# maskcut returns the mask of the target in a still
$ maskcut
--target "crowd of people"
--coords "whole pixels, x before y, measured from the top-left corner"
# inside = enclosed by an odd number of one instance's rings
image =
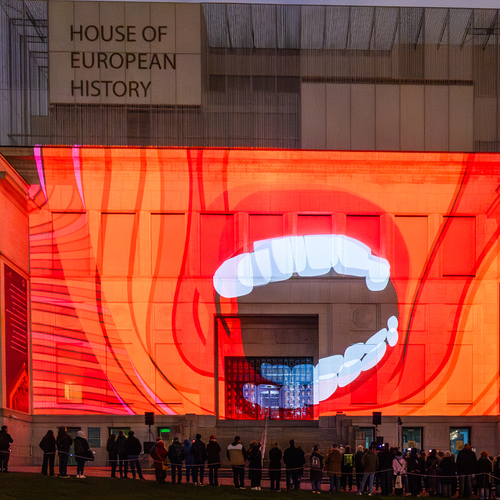
[[[59,476],[65,478],[69,478],[67,470],[71,445],[75,448],[73,455],[77,465],[77,478],[85,478],[84,469],[86,462],[94,460],[94,454],[91,449],[83,431],[78,431],[75,440],[70,436],[65,427],[60,427],[57,436],[49,429],[38,445],[43,452],[42,474],[53,476],[55,475],[55,457],[57,452],[59,463]]]
[[[329,485],[328,493],[354,492],[358,495],[379,493],[384,496],[395,495],[419,497],[434,496],[467,498],[475,497],[481,500],[500,498],[500,456],[493,458],[485,450],[477,457],[470,444],[465,444],[456,456],[449,451],[407,449],[403,454],[398,448],[371,445],[367,450],[360,445],[354,453],[348,444],[344,447],[334,444],[326,455],[315,445],[308,456],[292,439],[283,452],[276,441],[271,444],[267,456],[267,469],[271,491],[280,491],[283,479],[287,491],[299,489],[308,468],[311,492],[321,494],[323,482]],[[160,437],[149,452],[154,467],[156,482],[166,484],[168,469],[173,483],[187,483],[203,486],[207,465],[209,485],[218,486],[222,449],[213,434],[206,445],[202,440],[202,436],[198,433],[194,440],[185,439],[182,443],[176,436],[168,447]],[[71,445],[77,466],[76,478],[85,478],[84,469],[86,462],[94,460],[94,455],[83,432],[79,430],[74,440],[64,427],[60,427],[56,437],[50,429],[38,444],[43,452],[42,474],[54,476],[56,453],[59,460],[59,477],[69,477],[67,468]],[[245,489],[245,476],[247,469],[251,490],[260,490],[263,476],[263,448],[257,440],[251,441],[247,450],[242,443],[239,435],[226,448],[226,455],[232,470],[234,488]],[[143,447],[133,432],[119,431],[118,435],[111,434],[106,445],[112,478],[127,478],[130,470],[131,477],[144,480],[139,459]],[[12,439],[5,424],[0,431],[0,472],[7,472]]]
[[[308,458],[300,446],[295,446],[294,440],[289,440],[289,447],[282,452],[276,442],[272,443],[268,453],[268,474],[271,490],[280,491],[281,480],[285,480],[286,491],[300,489],[305,472],[308,468],[312,493],[320,494],[322,490],[322,484],[327,477],[329,486],[328,493],[333,494],[341,491],[372,495],[377,492],[386,497],[394,494],[404,496],[435,496],[468,498],[474,496],[481,500],[496,498],[496,491],[500,491],[500,456],[493,459],[485,450],[481,452],[479,458],[469,444],[465,444],[456,456],[449,451],[408,449],[404,454],[397,448],[392,448],[387,445],[370,447],[366,450],[360,445],[354,454],[349,445],[342,447],[334,444],[327,454],[323,454],[318,445],[314,446]],[[166,483],[167,458],[171,465],[172,482],[182,482],[182,469],[184,461],[187,482],[203,486],[205,462],[209,470],[209,484],[218,486],[218,471],[221,465],[220,455],[221,449],[214,436],[210,436],[210,440],[206,447],[198,433],[193,443],[186,439],[182,445],[176,437],[167,450],[164,442],[159,438],[153,453],[157,482]],[[231,464],[234,488],[245,489],[245,473],[247,469],[251,489],[260,491],[263,474],[263,457],[260,442],[253,440],[247,449],[242,445],[240,436],[236,436],[227,449],[227,458]],[[285,474],[282,478],[283,463]]]

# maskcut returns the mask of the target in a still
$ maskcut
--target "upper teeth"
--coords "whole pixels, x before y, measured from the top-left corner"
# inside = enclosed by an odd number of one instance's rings
[[[372,255],[369,247],[355,239],[342,235],[308,235],[306,236],[292,236],[269,239],[254,242],[254,252],[237,255],[227,260],[218,268],[213,277],[214,288],[222,297],[233,298],[249,294],[255,286],[262,286],[268,283],[286,280],[296,273],[301,276],[319,276],[327,273],[333,268],[336,274],[365,277],[367,288],[372,291],[384,290],[390,278],[390,266],[387,260]]]

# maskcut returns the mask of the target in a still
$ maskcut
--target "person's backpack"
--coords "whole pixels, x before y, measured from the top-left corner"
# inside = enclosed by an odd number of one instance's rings
[[[182,449],[180,445],[173,444],[171,456],[169,456],[170,460],[176,463],[181,463],[184,457],[183,456]]]
[[[319,457],[314,455],[312,456],[311,457],[311,468],[316,469],[320,469],[321,467],[321,461]]]
[[[156,451],[157,444],[155,442],[154,444],[151,448],[149,452],[149,456],[150,454],[151,458],[156,459],[158,458],[158,454],[157,456]]]

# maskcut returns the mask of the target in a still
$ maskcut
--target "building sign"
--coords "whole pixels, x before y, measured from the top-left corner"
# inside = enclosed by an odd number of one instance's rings
[[[28,364],[28,321],[27,280],[4,263],[4,285],[5,311],[6,381],[7,407],[18,411],[29,412],[30,406]]]
[[[49,42],[50,98],[51,103],[174,105],[197,105],[201,104],[200,4],[104,2],[50,2],[49,7]]]

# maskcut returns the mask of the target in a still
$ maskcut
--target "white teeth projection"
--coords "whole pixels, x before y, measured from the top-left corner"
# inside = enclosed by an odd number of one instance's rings
[[[318,276],[326,274],[333,268],[337,274],[352,276],[365,277],[367,288],[372,291],[380,291],[386,288],[390,275],[390,266],[387,260],[371,254],[370,248],[357,240],[343,235],[307,235],[303,236],[276,238],[254,242],[254,252],[241,254],[226,260],[216,271],[213,278],[214,289],[223,297],[232,298],[247,295],[256,286],[263,286],[271,282],[287,280],[295,273],[301,276]]]
[[[320,359],[314,370],[315,398],[318,394],[318,402],[328,398],[336,391],[337,386],[343,387],[354,381],[358,377],[362,371],[366,371],[377,365],[381,360],[385,354],[388,344],[392,347],[397,344],[398,336],[398,320],[395,316],[391,316],[387,322],[388,329],[384,328],[380,330],[368,339],[366,343],[358,343],[348,347],[344,352],[344,356],[338,355],[328,357]],[[330,383],[331,379],[336,382]]]
[[[398,343],[398,320],[396,316],[391,316],[387,321],[387,328],[383,328],[369,338],[366,343],[358,343],[350,346],[345,350],[344,355],[336,355],[320,358],[318,363],[314,368],[312,376],[308,376],[308,383],[304,382],[306,389],[313,383],[313,392],[314,404],[324,401],[334,394],[338,387],[344,387],[353,382],[362,372],[370,369],[377,365],[385,355],[388,345],[392,347]],[[282,385],[286,382],[282,374],[291,369],[282,365],[266,365],[265,371],[261,373],[267,379]],[[253,391],[250,398],[249,393],[244,391],[245,399],[252,403],[256,402]],[[251,384],[253,390],[255,386]]]

